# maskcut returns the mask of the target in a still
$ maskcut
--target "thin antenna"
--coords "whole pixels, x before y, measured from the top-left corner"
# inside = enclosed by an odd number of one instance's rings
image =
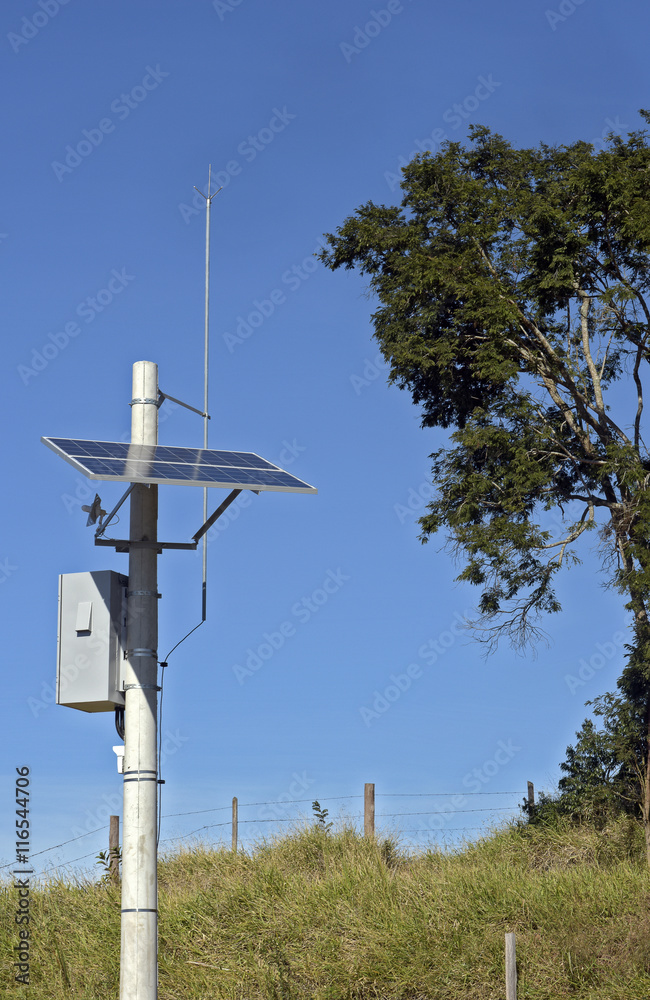
[[[206,204],[206,243],[205,266],[205,310],[204,335],[204,449],[208,449],[208,422],[209,418],[208,395],[209,349],[209,281],[210,259],[210,212],[212,200],[222,188],[218,188],[214,193],[210,195],[211,179],[211,163],[209,169],[207,196],[197,188],[194,189],[205,198]],[[202,622],[206,620],[207,614],[207,534],[203,536],[202,559]],[[207,487],[203,488],[203,518],[205,523],[208,516],[208,504]]]

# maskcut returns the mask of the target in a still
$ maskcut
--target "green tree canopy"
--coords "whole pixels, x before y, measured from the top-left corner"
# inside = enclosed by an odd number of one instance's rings
[[[644,788],[646,764],[645,727],[642,707],[640,712],[627,698],[607,693],[586,704],[593,706],[594,719],[586,719],[578,732],[575,744],[567,747],[566,758],[560,765],[563,775],[559,782],[558,795],[541,804],[539,817],[544,819],[545,805],[550,813],[554,811],[572,818],[603,824],[613,815],[624,813],[643,818]]]
[[[600,530],[606,575],[626,596],[642,641],[647,645],[647,608],[650,595],[650,455],[643,437],[644,390],[650,371],[650,147],[644,130],[622,138],[610,135],[607,147],[598,154],[586,141],[567,146],[518,149],[484,127],[473,127],[468,147],[448,142],[440,153],[419,155],[404,170],[401,207],[364,204],[328,239],[320,258],[331,268],[359,268],[379,302],[373,316],[375,335],[390,367],[390,381],[409,390],[422,411],[422,426],[450,428],[449,445],[432,454],[436,494],[421,522],[423,540],[443,529],[463,564],[459,578],[480,586],[479,608],[489,637],[507,632],[516,643],[534,638],[540,614],[559,610],[553,579],[560,567],[576,559],[577,540],[591,529]],[[638,684],[648,686],[648,660],[635,666]]]
[[[359,268],[379,303],[373,317],[376,337],[390,368],[390,381],[409,390],[422,411],[422,426],[450,428],[449,443],[432,455],[436,494],[420,521],[423,540],[442,529],[463,565],[459,578],[480,587],[479,624],[490,642],[505,632],[517,644],[536,638],[539,615],[561,609],[554,588],[557,570],[577,559],[577,543],[588,531],[599,531],[606,581],[621,590],[633,615],[634,642],[619,684],[622,698],[603,704],[606,734],[582,731],[564,781],[582,784],[602,766],[608,771],[606,785],[638,791],[650,865],[650,453],[644,438],[643,412],[650,369],[650,148],[645,130],[610,139],[600,153],[584,141],[569,146],[517,149],[485,127],[473,127],[468,147],[448,142],[438,154],[418,155],[403,171],[401,206],[363,205],[332,235],[320,257],[331,268]]]

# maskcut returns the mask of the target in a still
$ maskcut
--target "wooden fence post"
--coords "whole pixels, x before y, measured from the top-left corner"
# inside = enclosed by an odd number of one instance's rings
[[[238,801],[237,797],[233,797],[232,802],[232,851],[236,853],[238,845]]]
[[[119,816],[111,815],[109,829],[109,868],[111,880],[115,883],[119,883],[120,878],[119,857]]]
[[[517,981],[516,958],[515,933],[505,933],[505,957],[506,979],[506,1000],[517,1000]]]
[[[528,781],[527,784],[527,796],[528,806],[531,811],[534,806],[535,802],[534,785],[532,782]]]
[[[374,783],[366,783],[364,786],[364,836],[372,839],[375,835],[375,787]]]

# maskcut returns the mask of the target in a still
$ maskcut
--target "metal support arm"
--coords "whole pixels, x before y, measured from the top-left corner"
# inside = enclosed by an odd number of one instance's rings
[[[193,536],[193,540],[197,545],[201,537],[205,534],[218,518],[236,498],[242,491],[241,489],[235,489],[230,493],[222,503]]]
[[[101,526],[97,530],[95,534],[95,539],[102,535],[110,522],[132,491],[135,485],[133,482],[120,499]]]
[[[138,548],[151,548],[160,551],[164,549],[185,549],[196,550],[199,541],[220,516],[230,505],[242,491],[242,489],[234,489],[193,536],[191,542],[169,542],[140,540],[114,539],[99,538],[99,531],[95,537],[95,544],[99,546],[115,546],[116,551],[123,552]],[[133,487],[132,485],[118,505],[119,507]]]
[[[211,419],[210,415],[206,412],[204,412],[172,396],[159,390],[158,403],[159,406],[167,399],[190,410],[207,419]]]

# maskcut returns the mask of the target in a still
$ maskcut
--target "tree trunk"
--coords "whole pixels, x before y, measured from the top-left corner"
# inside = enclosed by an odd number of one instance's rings
[[[643,786],[643,794],[641,804],[641,810],[643,818],[643,831],[645,835],[645,844],[646,856],[648,863],[648,868],[650,868],[650,695],[646,703],[645,730],[645,780]]]

